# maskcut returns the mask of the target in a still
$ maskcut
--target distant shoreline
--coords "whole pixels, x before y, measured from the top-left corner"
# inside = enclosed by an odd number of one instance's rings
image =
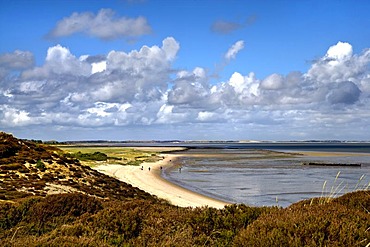
[[[204,149],[256,149],[282,151],[312,153],[343,153],[370,154],[370,142],[245,142],[247,143],[241,142],[105,142],[74,142],[54,144],[61,147],[65,146],[76,147],[116,147],[139,148],[156,148],[159,150],[163,148]]]

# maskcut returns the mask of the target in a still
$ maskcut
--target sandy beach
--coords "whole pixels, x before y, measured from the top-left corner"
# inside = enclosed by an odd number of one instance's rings
[[[163,154],[164,159],[154,163],[144,163],[139,166],[107,165],[101,165],[93,168],[98,171],[116,178],[122,181],[130,184],[160,198],[164,199],[170,202],[171,204],[182,207],[197,207],[206,206],[216,208],[222,208],[229,203],[218,200],[193,192],[170,182],[161,177],[161,169],[168,169],[175,164],[175,161],[178,155],[172,154]]]

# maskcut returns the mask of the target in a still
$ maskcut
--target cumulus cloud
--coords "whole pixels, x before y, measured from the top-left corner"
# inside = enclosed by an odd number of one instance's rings
[[[24,71],[22,74],[23,79],[38,78],[50,78],[56,75],[65,75],[67,74],[75,76],[88,76],[91,72],[91,65],[79,59],[72,54],[71,53],[68,48],[62,47],[61,45],[57,45],[48,49],[46,58],[45,63],[42,67],[36,67],[36,68]]]
[[[6,126],[10,125],[16,127],[21,126],[25,126],[39,123],[38,119],[43,116],[32,117],[31,118],[30,113],[25,110],[21,110],[8,105],[0,105],[0,122],[2,126]]]
[[[169,75],[171,68],[171,63],[175,59],[179,46],[178,42],[173,38],[165,38],[162,43],[162,47],[155,46],[149,47],[144,45],[139,51],[135,50],[128,53],[119,51],[111,51],[107,56],[105,73],[100,73],[90,79],[95,89],[91,94],[93,100],[100,101],[117,101],[121,102],[130,101],[144,101],[157,100],[162,98],[163,94],[167,89],[169,80]]]
[[[70,17],[66,17],[58,22],[48,35],[49,37],[54,38],[69,36],[77,33],[81,33],[107,40],[121,38],[130,38],[150,34],[152,30],[145,17],[132,18],[124,17],[117,17],[114,11],[110,9],[102,9],[96,14],[90,12],[74,13]]]
[[[17,78],[3,78],[1,82],[0,95],[0,102],[4,105],[0,110],[3,114],[4,126],[23,125],[34,123],[42,124],[50,121],[62,125],[100,126],[109,125],[125,125],[130,123],[149,124],[155,120],[159,108],[163,105],[166,95],[172,69],[171,64],[175,59],[180,44],[173,38],[169,37],[163,40],[162,46],[144,46],[139,50],[134,50],[130,52],[112,51],[105,56],[83,56],[79,58],[72,54],[68,48],[58,45],[49,48],[43,66],[24,69]],[[13,107],[4,107],[11,104]]]
[[[352,47],[349,43],[343,42],[338,42],[337,44],[330,47],[327,52],[323,59],[326,60],[327,60],[332,64],[336,64],[340,61],[345,61],[351,58],[353,51]]]
[[[251,72],[248,76],[244,76],[237,72],[236,72],[230,77],[229,81],[229,85],[231,85],[235,91],[236,93],[241,94],[245,92],[246,91],[249,93],[256,95],[258,94],[258,81],[256,81],[254,73]]]
[[[330,47],[322,57],[313,63],[306,73],[292,72],[285,75],[274,73],[263,78],[257,78],[253,72],[246,73],[235,72],[223,81],[213,82],[206,68],[196,67],[190,70],[176,70],[173,65],[181,45],[173,37],[167,37],[160,45],[146,46],[128,52],[111,50],[107,55],[92,54],[76,57],[68,48],[58,45],[49,48],[44,63],[38,67],[30,67],[32,63],[23,62],[17,64],[10,61],[24,61],[17,56],[8,54],[0,55],[2,69],[14,68],[22,72],[11,77],[1,77],[0,90],[0,125],[9,128],[36,125],[50,125],[63,127],[76,126],[83,128],[131,126],[156,126],[178,124],[191,126],[197,124],[217,126],[211,131],[223,133],[225,128],[241,131],[246,127],[272,135],[276,135],[269,126],[274,126],[274,131],[289,129],[291,135],[303,137],[308,133],[319,135],[325,128],[334,129],[339,125],[351,126],[361,130],[361,126],[369,126],[370,82],[370,50],[366,49],[358,54],[354,54],[352,46],[348,43],[340,42]],[[224,58],[233,59],[244,45],[243,41],[238,41],[229,50]],[[28,58],[34,57],[31,53],[26,53]]]
[[[99,62],[90,64],[92,65],[92,69],[91,72],[92,74],[105,71],[106,69],[106,61],[103,61]]]
[[[178,72],[177,77],[174,82],[172,89],[168,94],[168,102],[171,104],[178,105],[178,104],[182,105],[186,104],[187,105],[191,105],[195,102],[198,102],[208,95],[209,90],[208,87],[208,79],[205,70],[199,67],[190,72],[186,71],[182,71]]]
[[[282,88],[284,84],[284,80],[283,76],[274,73],[263,80],[260,85],[261,88],[267,90],[277,90],[282,89]]]
[[[320,59],[315,63],[311,67],[306,75],[308,79],[314,80],[326,83],[329,82],[352,81],[356,81],[356,82],[368,73],[368,65],[370,61],[370,49],[366,49],[362,54],[358,55],[352,55],[353,50],[351,45],[349,43],[339,42],[337,44],[330,47],[324,57]]]
[[[187,112],[177,112],[173,109],[175,109],[173,105],[169,105],[165,104],[161,106],[157,114],[157,118],[156,123],[161,124],[169,124],[178,123],[182,122],[187,121],[189,113]]]

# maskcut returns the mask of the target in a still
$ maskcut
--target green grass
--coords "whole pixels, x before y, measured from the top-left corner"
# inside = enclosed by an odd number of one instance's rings
[[[155,162],[163,159],[159,156],[160,152],[156,152],[134,149],[135,148],[112,147],[101,147],[61,146],[57,146],[62,150],[68,153],[72,156],[80,160],[84,165],[93,166],[100,165],[106,163],[106,164],[110,163],[126,165],[139,165],[144,162]],[[107,159],[103,159],[105,155]]]

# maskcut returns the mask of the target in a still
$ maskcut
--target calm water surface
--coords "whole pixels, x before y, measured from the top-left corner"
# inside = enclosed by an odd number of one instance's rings
[[[338,196],[347,192],[366,187],[370,181],[370,155],[344,153],[344,156],[332,155],[319,157],[296,155],[287,155],[255,149],[225,149],[199,148],[183,151],[184,155],[172,169],[165,170],[162,175],[167,179],[191,190],[220,199],[235,203],[242,203],[255,206],[265,206],[277,205],[285,207],[295,202],[308,198],[332,195]],[[301,164],[305,161],[347,163],[361,163],[362,167],[328,167],[306,166]],[[322,187],[326,180],[326,187]],[[339,173],[338,179],[335,178]]]

